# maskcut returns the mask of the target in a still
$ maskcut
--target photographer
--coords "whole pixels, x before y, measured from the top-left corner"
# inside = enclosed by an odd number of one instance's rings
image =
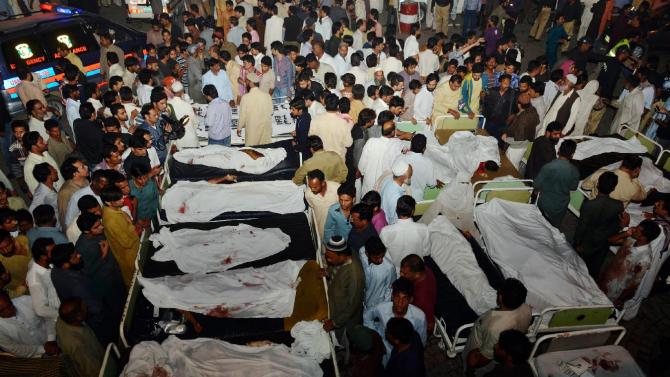
[[[152,91],[150,99],[152,103],[143,105],[141,112],[143,120],[137,127],[147,130],[150,134],[162,165],[167,155],[167,145],[169,141],[179,139],[184,133],[184,129],[174,117],[174,110],[167,102],[167,96],[162,87],[157,87]]]

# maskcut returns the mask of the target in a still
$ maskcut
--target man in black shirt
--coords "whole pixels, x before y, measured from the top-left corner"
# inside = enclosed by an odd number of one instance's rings
[[[525,172],[525,179],[535,179],[542,167],[556,158],[556,146],[562,135],[562,127],[561,123],[555,121],[548,124],[544,135],[537,138],[533,143],[531,153],[528,159]]]
[[[563,27],[566,32],[568,36],[568,42],[564,43],[561,50],[563,52],[567,52],[569,44],[570,37],[571,39],[574,34],[574,28],[576,20],[581,17],[581,7],[580,3],[576,0],[568,0],[564,5],[559,13],[564,16],[565,21]]]
[[[352,227],[348,237],[348,245],[355,251],[359,251],[371,237],[377,236],[377,232],[371,222],[372,218],[372,209],[368,206],[359,202],[353,206],[350,211],[350,219]]]
[[[588,62],[595,62],[599,60],[602,60],[602,56],[599,56],[593,52],[592,47],[592,42],[587,38],[585,37],[578,40],[577,46],[567,53],[567,58],[573,60],[575,65],[579,70],[586,71],[587,66]]]
[[[138,135],[133,135],[130,140],[129,144],[130,150],[130,154],[125,158],[124,163],[124,171],[128,172],[133,165],[143,165],[149,170],[151,170],[151,165],[146,146],[147,142],[144,138]]]
[[[496,362],[494,369],[483,376],[485,377],[530,377],[534,375],[527,361],[531,353],[532,345],[525,334],[517,330],[506,330],[500,333],[498,341],[494,348],[494,355]]]
[[[613,99],[613,93],[617,83],[622,73],[623,67],[623,62],[627,60],[630,55],[630,51],[626,46],[621,46],[616,51],[615,57],[606,57],[603,65],[597,79],[599,83],[599,93],[602,98],[609,100]]]
[[[401,317],[393,317],[386,323],[386,338],[393,347],[390,357],[386,366],[384,376],[387,377],[423,377],[426,375],[424,362],[423,347],[420,337],[414,330],[412,324],[408,319]]]
[[[86,159],[90,167],[94,166],[102,161],[102,148],[104,133],[100,124],[96,120],[96,113],[92,104],[88,102],[81,103],[79,110],[80,119],[75,120],[73,126],[78,150]]]
[[[285,31],[284,42],[290,42],[297,43],[298,37],[302,30],[303,20],[297,15],[298,7],[291,5],[288,11],[289,16],[284,19],[284,25]]]
[[[510,88],[511,78],[508,74],[502,74],[499,80],[501,86],[488,90],[484,99],[484,104],[483,113],[487,120],[487,130],[490,135],[499,139],[502,133],[511,119],[509,118],[515,105],[515,92]]]

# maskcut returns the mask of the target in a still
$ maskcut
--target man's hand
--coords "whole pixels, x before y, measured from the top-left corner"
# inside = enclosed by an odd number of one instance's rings
[[[152,177],[159,175],[160,173],[161,168],[160,165],[159,165],[152,168],[149,175]]]
[[[174,144],[171,146],[170,153],[171,154],[175,154],[177,151],[177,146],[178,145]]]
[[[241,137],[242,130],[241,128],[237,128],[236,133],[238,137]]]
[[[469,112],[468,114],[468,118],[470,119],[474,119],[476,114],[473,112]]]
[[[45,354],[49,356],[54,356],[59,354],[60,350],[56,342],[57,341],[47,341],[43,346],[45,350]]]
[[[460,119],[460,112],[459,112],[455,110],[449,109],[448,111],[456,120]]]
[[[334,330],[335,326],[332,320],[330,319],[328,319],[323,322],[323,329],[328,332]]]
[[[317,270],[317,277],[319,278],[328,277],[327,269],[321,268]]]
[[[442,189],[444,186],[445,185],[444,182],[440,181],[441,180],[436,180],[436,187],[440,189]]]
[[[99,243],[101,254],[102,259],[106,258],[110,248],[109,244],[107,240],[100,240]]]
[[[219,184],[225,182],[231,182],[233,183],[237,181],[237,176],[229,174],[222,177],[218,177],[209,179],[206,181],[213,184]]]
[[[625,228],[625,227],[629,226],[630,222],[630,214],[624,211],[619,216],[620,224],[621,228]]]

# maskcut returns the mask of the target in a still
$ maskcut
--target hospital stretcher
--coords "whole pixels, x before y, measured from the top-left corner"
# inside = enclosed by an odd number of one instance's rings
[[[534,313],[534,319],[528,333],[529,337],[533,339],[543,334],[589,328],[594,328],[615,325],[624,314],[615,310],[606,298],[598,299],[596,303],[585,303],[578,305],[551,305],[550,303]],[[498,201],[503,200],[527,204],[532,202],[532,188],[527,181],[505,182],[506,187],[493,186],[489,183],[485,183],[482,189],[478,190],[477,199],[475,203],[475,207],[489,202],[494,199]],[[436,325],[434,335],[439,338],[448,356],[453,357],[464,348],[469,330],[474,325],[471,323],[462,325],[454,331],[448,331],[447,318],[440,317],[440,313],[436,313]],[[482,232],[481,236],[478,240],[484,251],[489,264],[500,271],[500,267],[490,255],[486,232]],[[477,221],[477,211],[475,211],[475,221]],[[481,233],[482,227],[477,228]]]
[[[277,342],[290,343],[291,339],[288,333],[294,324],[303,320],[324,319],[328,317],[327,288],[322,280],[317,277],[317,270],[321,264],[321,256],[314,241],[318,239],[312,220],[313,213],[309,210],[303,213],[280,215],[268,215],[258,219],[176,224],[170,226],[171,230],[186,228],[211,229],[222,226],[243,223],[258,227],[277,227],[291,237],[291,243],[284,251],[266,258],[241,265],[235,268],[258,267],[274,264],[286,259],[301,260],[310,260],[303,267],[299,275],[300,281],[296,290],[296,296],[293,313],[287,318],[216,318],[199,315],[193,315],[204,329],[199,335],[189,331],[185,336],[196,337],[215,337],[239,344],[243,344],[249,341],[266,339]],[[181,274],[174,262],[159,262],[149,259],[155,250],[145,236],[136,261],[137,271],[132,283],[120,327],[120,346],[126,350],[141,341],[149,339],[162,340],[166,335],[159,332],[147,332],[147,324],[152,323],[158,315],[169,309],[156,310],[144,297],[137,279],[138,274],[151,277],[168,275]],[[111,347],[108,351],[110,363],[115,363],[115,351]],[[332,366],[326,365],[327,370],[334,368],[334,373],[339,376],[336,363]],[[334,347],[332,358],[334,360]]]
[[[571,375],[570,364],[575,368],[581,364],[590,371],[590,375],[616,377],[644,377],[645,374],[628,351],[619,344],[626,332],[625,328],[618,326],[609,326],[609,327],[562,332],[545,335],[539,338],[535,343],[528,361],[535,377],[542,377]]]
[[[167,169],[168,179],[170,183],[183,180],[193,181],[204,180],[215,177],[220,177],[229,174],[237,176],[238,181],[260,181],[283,180],[290,180],[302,163],[302,158],[301,154],[295,151],[290,140],[286,140],[264,145],[257,146],[257,148],[281,148],[285,149],[287,157],[278,164],[268,171],[262,174],[252,174],[230,169],[224,169],[208,166],[192,164],[188,164],[178,161],[170,156],[170,160],[169,169]]]
[[[654,161],[655,165],[661,169],[666,175],[670,174],[670,159],[666,158],[670,155],[670,151],[664,150],[661,145],[646,136],[642,133],[634,130],[627,126],[623,126],[619,135],[625,139],[630,140],[634,138],[638,140],[646,150],[645,155]],[[580,187],[571,193],[569,209],[575,216],[580,217],[580,208],[584,201],[588,199],[589,195],[585,190],[581,189],[581,181],[580,183]],[[621,160],[623,156],[617,159],[615,158],[613,162]],[[599,167],[601,167],[609,164],[607,163]]]
[[[250,219],[263,217],[277,213],[284,214],[304,212],[306,206],[304,200],[303,187],[297,186],[290,180],[286,181],[250,181],[246,182],[214,184],[203,181],[192,182],[188,181],[180,181],[168,188],[161,199],[158,213],[159,225],[165,225],[183,222],[203,222],[236,219]]]

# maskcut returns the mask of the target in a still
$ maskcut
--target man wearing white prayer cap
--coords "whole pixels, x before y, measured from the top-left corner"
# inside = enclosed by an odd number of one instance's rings
[[[577,82],[577,78],[574,74],[569,74],[558,82],[559,86],[559,92],[552,101],[541,124],[536,133],[537,136],[543,135],[548,124],[554,121],[556,121],[563,125],[563,136],[570,135],[574,128],[581,100],[577,92],[574,87]]]
[[[188,148],[195,148],[199,147],[199,142],[196,131],[198,124],[198,119],[195,115],[188,96],[182,83],[178,81],[174,81],[170,88],[173,94],[173,97],[167,101],[174,109],[176,119],[182,119],[183,116],[188,116],[188,120],[185,124],[185,132],[184,136],[176,141],[176,144],[179,149]]]
[[[413,173],[412,168],[404,159],[397,159],[394,163],[391,169],[392,175],[386,178],[380,186],[381,206],[385,213],[388,224],[392,224],[397,220],[396,205],[399,198],[405,194],[405,190],[402,186],[405,184],[410,185],[412,173]]]

